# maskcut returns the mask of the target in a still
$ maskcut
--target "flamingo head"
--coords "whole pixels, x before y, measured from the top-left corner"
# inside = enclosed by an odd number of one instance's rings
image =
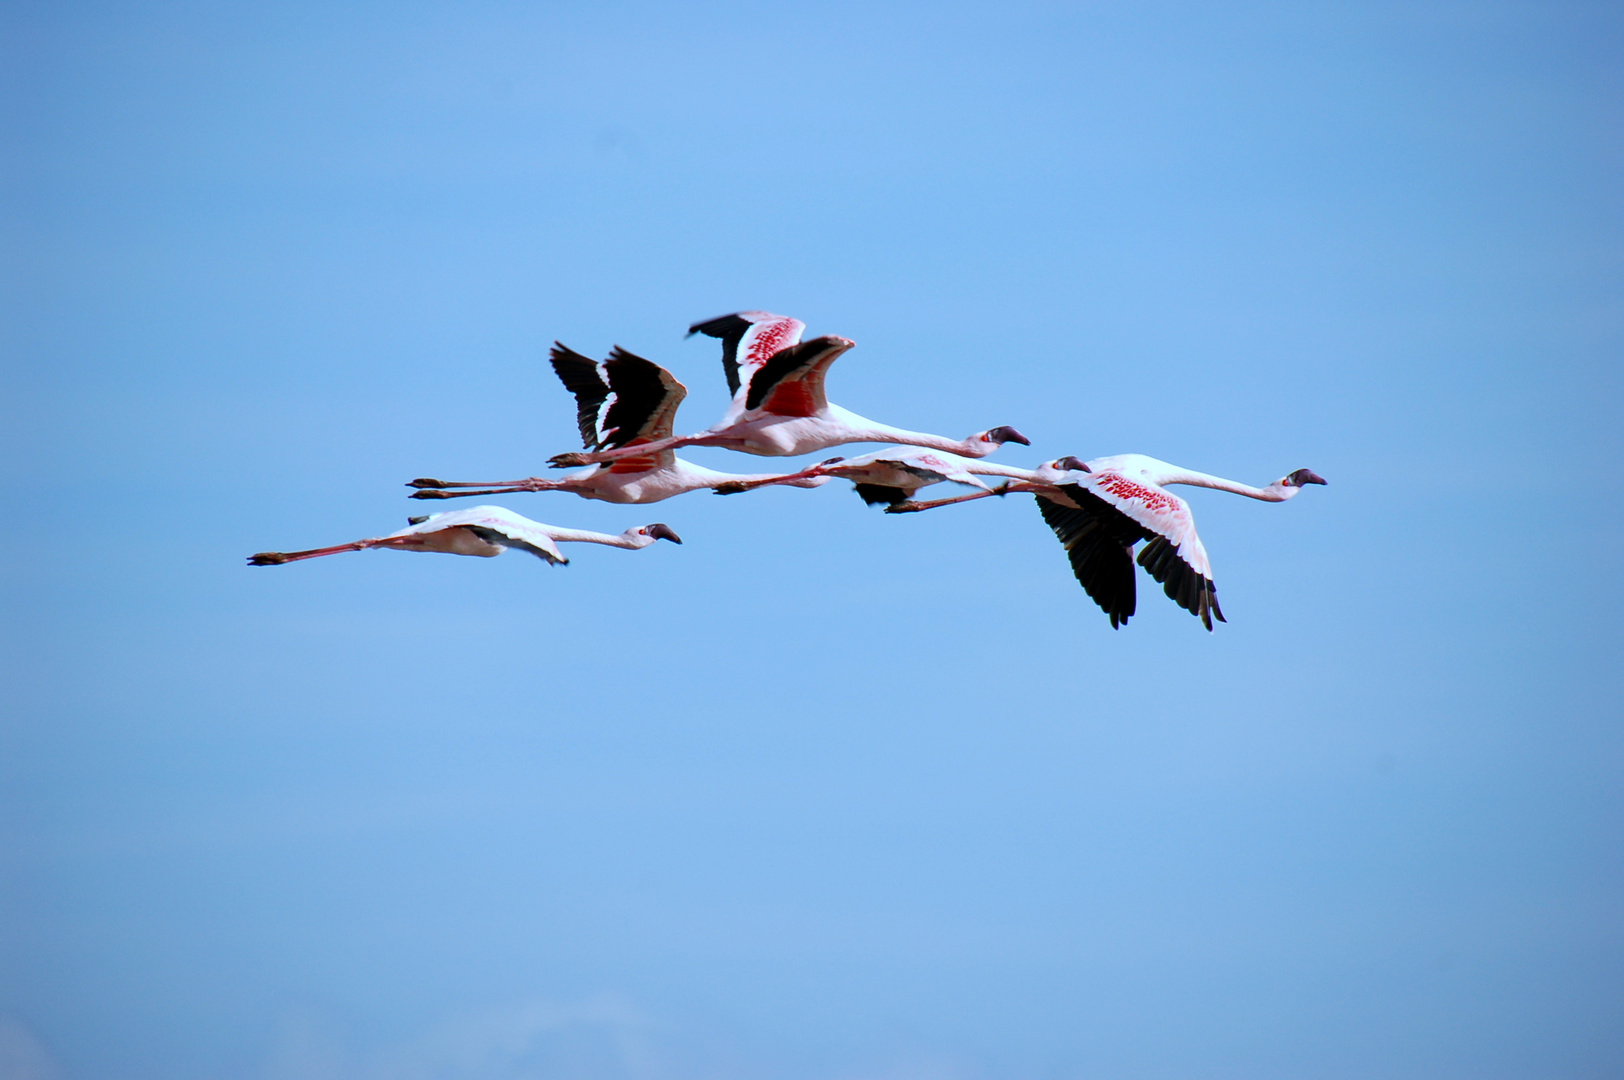
[[[1072,456],[1066,456],[1047,463],[1042,467],[1052,469],[1058,472],[1091,472],[1089,466],[1079,458]]]
[[[1013,427],[1004,425],[971,436],[964,441],[964,447],[958,451],[965,457],[980,458],[989,455],[1007,441],[1029,446],[1031,441]]]
[[[676,532],[669,526],[663,523],[655,523],[629,530],[628,535],[639,548],[648,546],[657,540],[664,539],[680,545],[682,541]]]
[[[1327,481],[1309,469],[1303,468],[1295,471],[1270,485],[1269,490],[1277,494],[1281,501],[1292,498],[1307,485],[1326,485]]]

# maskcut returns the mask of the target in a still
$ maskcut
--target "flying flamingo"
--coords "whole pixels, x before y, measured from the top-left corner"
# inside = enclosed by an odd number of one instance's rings
[[[1309,469],[1299,469],[1263,488],[1181,468],[1143,455],[1128,454],[1075,463],[1084,467],[1053,485],[1008,484],[1008,490],[1033,490],[1042,516],[1064,546],[1079,583],[1110,618],[1113,629],[1124,625],[1136,610],[1133,547],[1148,540],[1136,559],[1164,589],[1167,596],[1199,618],[1210,632],[1214,620],[1226,621],[1217,602],[1208,556],[1196,532],[1188,503],[1164,489],[1169,485],[1190,485],[1226,491],[1269,502],[1283,502],[1295,497],[1308,484],[1326,485],[1326,481]],[[923,504],[898,504],[888,511],[905,512],[1004,493],[998,490]]]
[[[877,442],[920,446],[973,458],[985,457],[1006,441],[1030,445],[1028,440],[1012,427],[1002,426],[958,440],[892,427],[865,418],[827,401],[824,384],[828,367],[855,344],[849,339],[830,335],[781,348],[752,372],[736,360],[730,365],[725,351],[730,337],[724,336],[724,363],[732,386],[742,369],[749,375],[748,382],[740,381],[732,403],[720,421],[706,432],[654,441],[643,447],[557,455],[550,462],[557,468],[612,461],[629,455],[690,446],[716,446],[764,456],[795,456],[853,442]],[[738,325],[727,320],[743,321],[749,328],[741,332],[740,344],[754,332],[760,340],[771,320],[786,318],[753,312],[754,322],[743,315],[723,317],[695,325],[700,333],[708,326]],[[797,320],[785,320],[791,330],[800,325]]]
[[[262,552],[249,557],[248,564],[258,566],[275,565],[317,557],[377,547],[407,551],[435,552],[491,558],[510,548],[526,551],[555,565],[569,563],[556,546],[557,542],[589,542],[636,550],[663,539],[681,544],[680,538],[668,525],[657,523],[631,529],[617,536],[538,523],[498,506],[481,506],[439,514],[409,518],[409,527],[384,537],[364,539],[331,547],[292,552]]]
[[[918,448],[891,446],[852,458],[833,458],[799,471],[762,478],[733,480],[714,487],[717,494],[733,494],[772,484],[798,484],[835,477],[852,480],[857,493],[868,505],[885,504],[894,512],[927,509],[938,504],[908,502],[920,488],[948,481],[979,489],[967,499],[1002,493],[1009,489],[1036,490],[1057,484],[1069,469],[1084,467],[1074,457],[1046,463],[1033,470],[986,463],[944,452]],[[1004,477],[1007,483],[991,489],[979,478],[983,476]]]
[[[638,447],[670,437],[675,414],[687,391],[665,368],[616,346],[601,365],[555,341],[549,357],[553,368],[577,402],[577,420],[584,446],[591,450]],[[505,482],[461,483],[422,478],[410,482],[414,499],[437,499],[498,494],[516,491],[566,491],[588,498],[624,504],[650,503],[702,488],[768,478],[768,474],[739,475],[710,470],[678,458],[668,449],[624,457],[555,479],[537,477]],[[797,486],[814,487],[825,481],[798,482]]]

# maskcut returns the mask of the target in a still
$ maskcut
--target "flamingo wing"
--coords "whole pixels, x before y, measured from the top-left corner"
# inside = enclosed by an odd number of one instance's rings
[[[1110,470],[1092,473],[1078,482],[1060,485],[1058,489],[1080,507],[1074,511],[1056,507],[1054,514],[1064,518],[1077,543],[1077,547],[1060,537],[1072,555],[1074,569],[1089,594],[1111,615],[1114,627],[1133,613],[1131,549],[1140,539],[1149,542],[1136,559],[1163,588],[1165,595],[1198,618],[1210,632],[1214,618],[1226,622],[1218,604],[1208,556],[1196,532],[1188,503],[1158,486],[1134,480]],[[1078,549],[1098,547],[1098,541],[1086,542],[1087,535],[1108,535],[1122,552],[1093,553],[1090,557],[1101,566],[1111,565],[1117,586],[1105,592],[1121,601],[1121,568],[1126,567],[1128,598],[1126,609],[1115,612],[1090,589],[1079,563]],[[1098,523],[1091,529],[1086,527],[1087,520]],[[1061,527],[1050,521],[1059,536]],[[1052,512],[1045,509],[1046,521]]]
[[[750,381],[744,408],[789,417],[810,417],[828,409],[824,386],[827,370],[831,364],[854,345],[850,340],[832,336],[824,336],[780,350],[754,373]]]
[[[1042,515],[1066,550],[1076,578],[1087,594],[1109,616],[1113,629],[1124,625],[1136,610],[1136,587],[1134,577],[1132,546],[1146,537],[1142,527],[1087,492],[1066,493],[1078,506],[1069,508],[1038,494],[1035,498]]]
[[[552,367],[568,391],[574,395],[577,403],[577,420],[584,447],[589,450],[599,449],[602,445],[598,428],[599,412],[612,391],[600,373],[598,363],[555,341],[550,353]]]
[[[615,346],[604,365],[612,395],[603,421],[604,448],[615,448],[669,437],[672,433],[676,410],[687,394],[686,387],[660,365]]]
[[[893,505],[910,498],[921,488],[944,481],[950,481],[985,490],[987,485],[948,456],[926,449],[911,450],[895,447],[861,456],[830,470],[834,475],[843,475],[852,480],[859,495],[867,505]]]
[[[755,371],[779,350],[799,343],[806,324],[794,318],[760,311],[745,311],[691,324],[687,335],[702,334],[720,339],[723,344],[723,364],[730,392],[736,395],[743,383],[748,382]]]
[[[433,515],[391,535],[386,540],[437,533],[460,528],[487,542],[505,548],[524,550],[554,565],[567,564],[568,560],[558,548],[546,526],[501,507],[481,506]]]

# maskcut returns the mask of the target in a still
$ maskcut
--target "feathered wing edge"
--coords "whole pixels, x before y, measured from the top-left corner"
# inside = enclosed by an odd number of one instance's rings
[[[612,396],[602,422],[602,449],[615,449],[636,441],[653,441],[671,436],[676,410],[687,394],[686,387],[658,364],[616,346],[604,364]]]
[[[589,450],[602,449],[602,442],[598,426],[599,414],[611,391],[601,374],[597,362],[555,341],[549,356],[552,367],[567,390],[575,397],[577,404],[577,421],[584,447]]]
[[[803,383],[804,392],[793,408],[784,415],[810,415],[827,408],[823,382],[828,367],[851,347],[850,342],[825,336],[781,349],[752,374],[745,402],[745,409],[752,410],[766,406],[770,411],[780,411],[773,406],[786,404],[773,401],[780,390],[795,382]]]
[[[798,343],[806,325],[795,318],[758,311],[747,311],[722,316],[693,324],[688,329],[689,336],[698,333],[720,339],[723,344],[723,365],[730,393],[737,396],[742,384],[740,367],[748,369],[747,376],[779,350]],[[745,355],[741,362],[740,354],[742,344]]]
[[[1136,611],[1133,546],[1141,541],[1150,541],[1136,559],[1175,603],[1198,617],[1210,632],[1215,619],[1226,622],[1216,599],[1214,583],[1179,556],[1177,543],[1142,524],[1080,484],[1061,485],[1061,490],[1079,506],[1075,509],[1035,496],[1043,517],[1067,551],[1076,578],[1088,594],[1110,618],[1113,628],[1120,628]]]

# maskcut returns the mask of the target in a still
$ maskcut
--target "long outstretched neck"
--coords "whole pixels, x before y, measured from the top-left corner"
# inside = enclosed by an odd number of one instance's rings
[[[876,422],[849,412],[844,418],[855,437],[850,441],[886,443],[917,446],[965,456],[979,456],[983,448],[972,445],[971,440],[955,440],[933,434],[911,431]]]
[[[623,548],[635,548],[639,546],[629,534],[611,535],[592,531],[563,529],[549,526],[548,533],[555,542],[589,542]]]
[[[1195,471],[1183,470],[1159,479],[1162,485],[1177,484],[1196,486],[1225,491],[1264,501],[1281,502],[1289,498],[1276,486],[1262,488]]]

